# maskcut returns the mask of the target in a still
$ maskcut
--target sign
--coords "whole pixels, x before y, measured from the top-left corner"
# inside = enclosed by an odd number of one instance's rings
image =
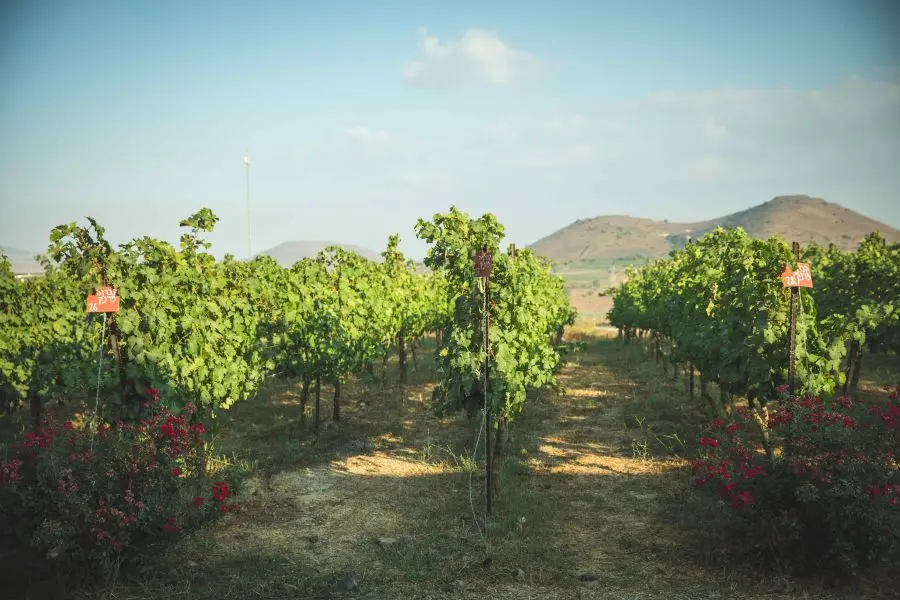
[[[483,250],[475,254],[474,269],[477,277],[482,278],[486,278],[490,276],[492,265],[492,255],[488,252]]]
[[[101,288],[94,294],[88,296],[86,300],[86,309],[88,313],[98,313],[119,312],[119,299],[116,288],[106,286]]]
[[[789,266],[785,266],[784,270],[781,275],[782,282],[784,287],[802,287],[813,288],[810,265],[805,263],[798,263],[797,267],[797,271],[793,271]]]

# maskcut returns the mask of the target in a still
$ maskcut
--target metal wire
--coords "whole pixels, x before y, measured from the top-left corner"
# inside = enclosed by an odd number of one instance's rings
[[[98,412],[99,408],[99,399],[101,383],[103,358],[103,352],[105,340],[105,333],[107,321],[107,313],[103,312],[103,321],[101,331],[101,338],[98,356],[97,389],[95,399],[94,413],[92,419],[92,431],[90,447],[91,454],[93,450],[94,433],[97,430],[93,428],[93,424],[97,421],[99,416]]]

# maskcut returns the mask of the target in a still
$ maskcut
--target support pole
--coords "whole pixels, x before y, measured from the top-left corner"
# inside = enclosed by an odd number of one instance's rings
[[[489,362],[490,342],[489,338],[490,318],[489,312],[490,306],[489,276],[484,278],[484,386],[485,408],[486,454],[486,481],[487,485],[486,496],[486,511],[489,516],[492,511],[492,461],[491,442],[492,426],[491,405],[488,394],[489,390]]]
[[[796,392],[796,367],[795,369],[796,355],[797,318],[799,287],[791,287],[790,306],[789,339],[789,352],[788,381],[790,393],[793,396]],[[799,262],[800,254],[800,249],[799,242],[792,242],[792,250],[795,262]]]

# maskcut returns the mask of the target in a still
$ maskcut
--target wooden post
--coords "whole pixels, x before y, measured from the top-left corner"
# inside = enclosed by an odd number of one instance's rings
[[[788,381],[790,394],[794,396],[796,389],[796,371],[795,367],[796,355],[797,317],[799,291],[798,287],[791,287],[790,308],[789,337],[789,352]],[[799,262],[800,252],[800,244],[796,241],[792,243],[792,251],[795,262]]]
[[[486,485],[486,514],[491,514],[492,508],[492,465],[491,442],[492,427],[491,406],[489,399],[489,358],[490,346],[489,333],[490,321],[489,317],[490,305],[490,298],[489,283],[492,264],[492,259],[486,245],[476,254],[474,268],[476,277],[482,278],[484,282],[483,313],[484,325],[483,338],[484,362],[483,368],[484,420],[486,451],[485,481]]]

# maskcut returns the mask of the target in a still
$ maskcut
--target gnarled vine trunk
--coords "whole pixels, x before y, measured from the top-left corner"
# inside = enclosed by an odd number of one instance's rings
[[[501,417],[497,422],[494,445],[492,452],[492,460],[490,478],[489,484],[492,486],[494,498],[499,498],[501,491],[500,475],[501,471],[504,449],[508,438],[507,433],[508,424],[506,417]]]
[[[320,388],[321,378],[317,373],[315,383],[315,417],[314,430],[317,436],[319,432],[320,412]]]
[[[752,398],[749,403],[751,410],[752,417],[759,427],[762,437],[763,446],[770,463],[774,463],[774,449],[771,442],[769,428],[768,429],[769,414],[767,405],[759,401],[753,401]]]
[[[336,377],[333,384],[334,386],[333,409],[333,413],[332,417],[335,422],[340,421],[340,413],[341,391],[341,384],[340,379]]]
[[[401,384],[407,384],[406,345],[406,341],[402,333],[397,336],[398,364],[399,362],[399,380]]]
[[[308,377],[304,377],[302,382],[301,401],[301,419],[305,421],[306,415],[306,411],[309,398],[310,380]]]

